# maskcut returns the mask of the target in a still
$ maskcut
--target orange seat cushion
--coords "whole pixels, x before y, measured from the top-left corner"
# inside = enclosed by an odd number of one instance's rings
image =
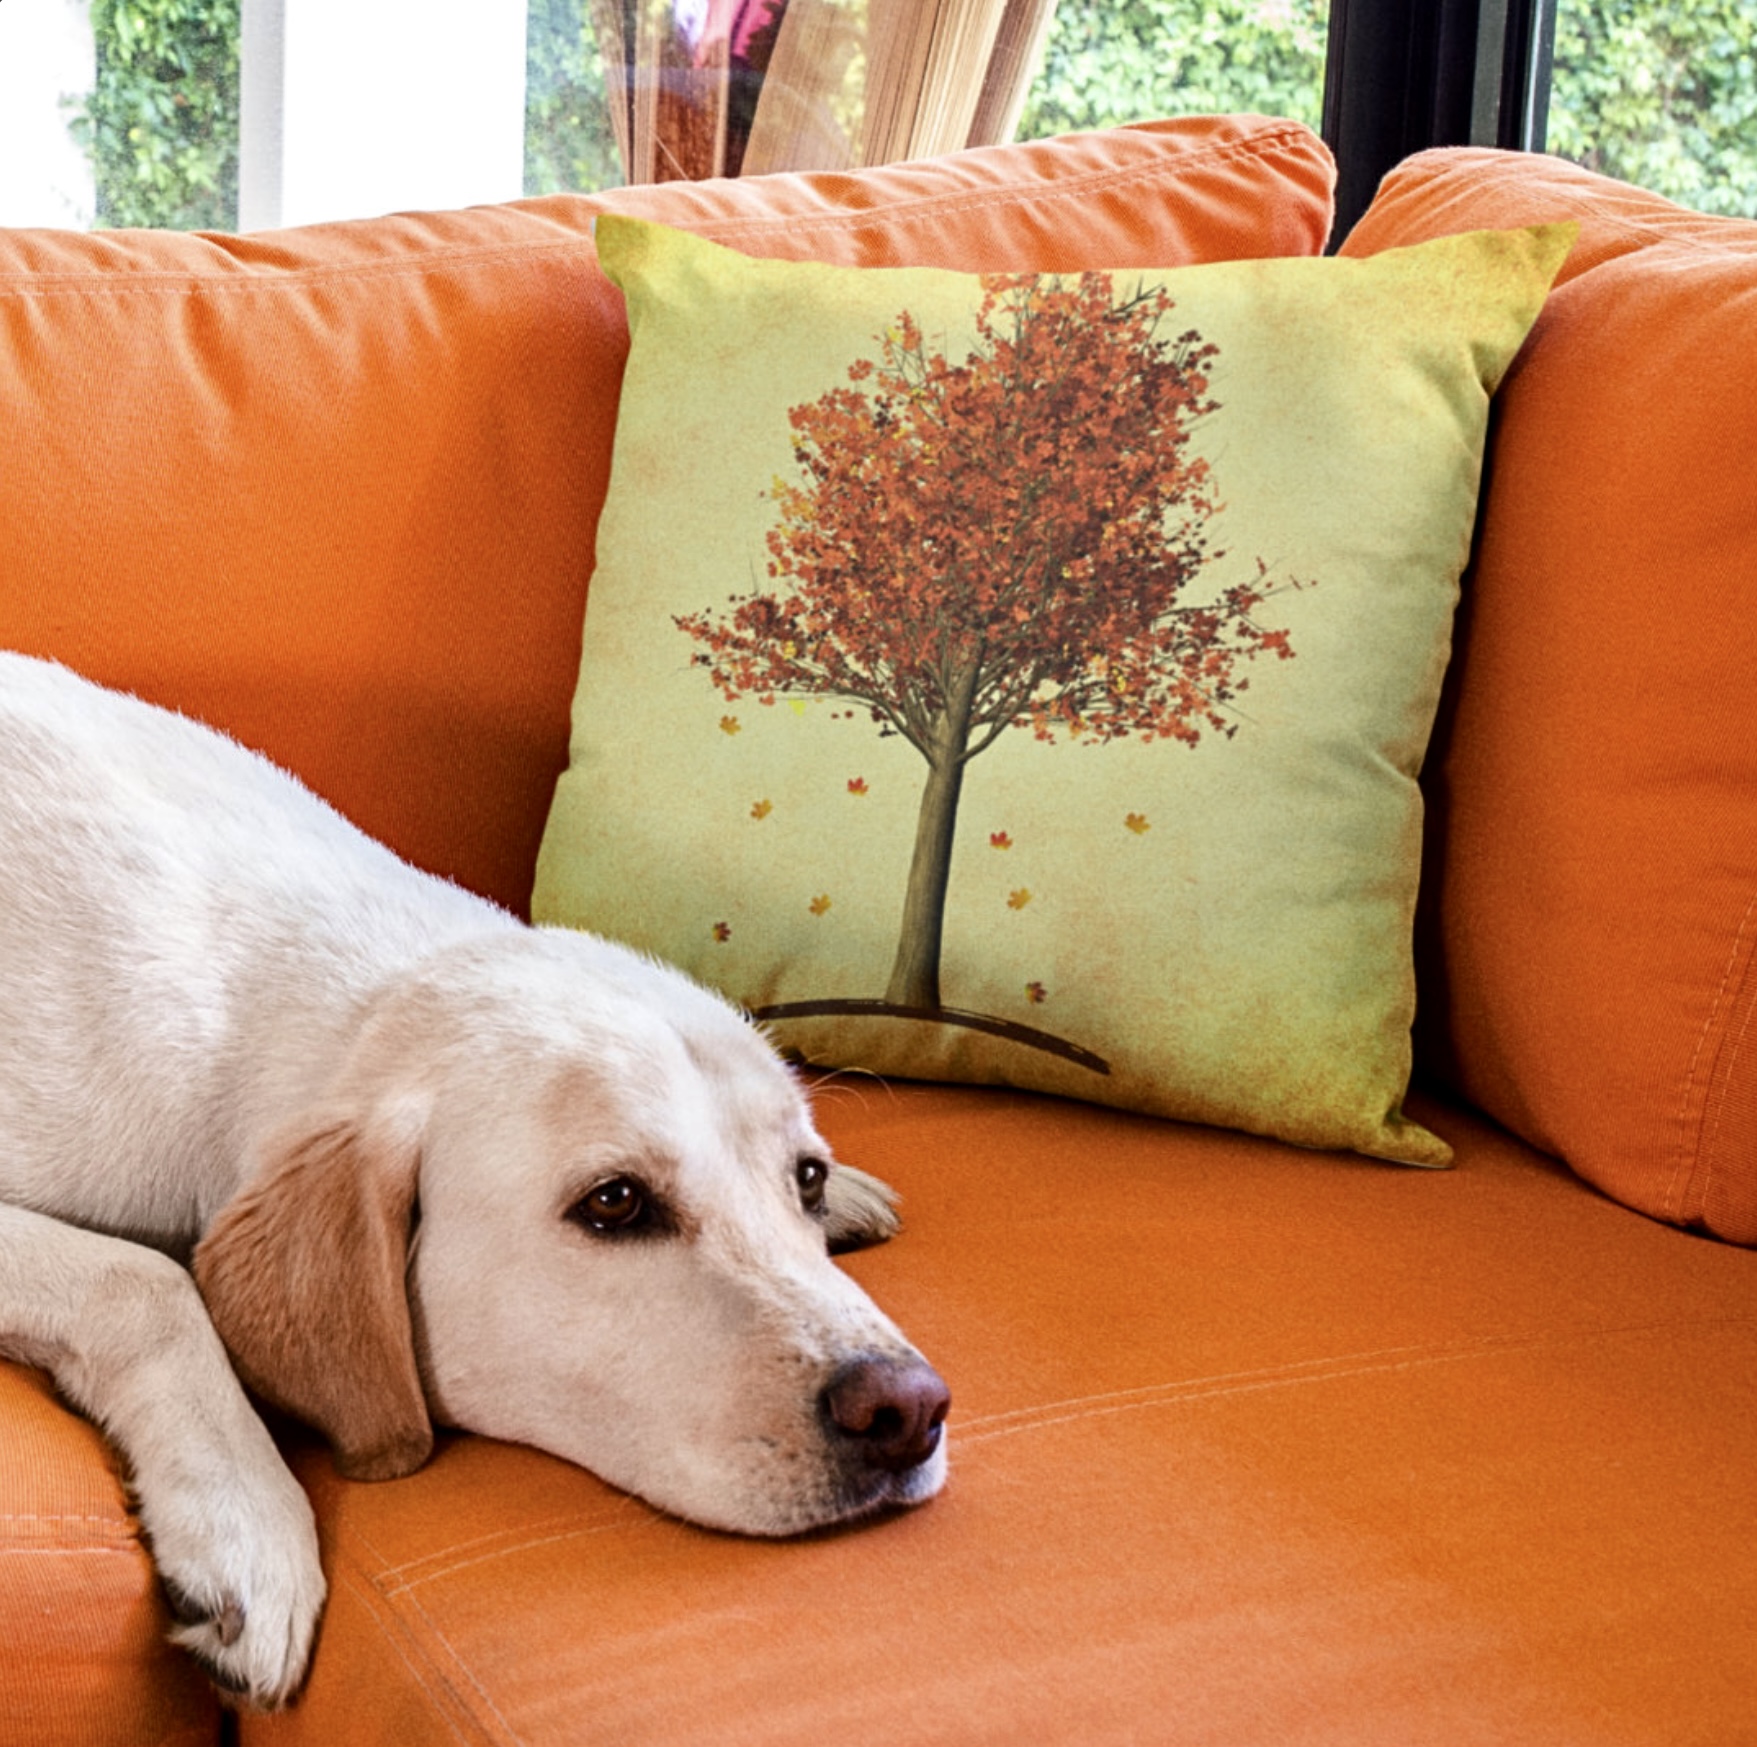
[[[626,334],[622,300],[597,270],[589,233],[596,212],[613,208],[692,228],[752,253],[999,270],[1172,264],[1190,260],[1318,251],[1328,231],[1333,166],[1317,137],[1297,124],[1234,118],[1158,124],[869,171],[641,189],[233,238],[150,233],[0,232],[0,413],[13,437],[0,478],[0,645],[59,658],[94,678],[203,717],[291,767],[357,822],[408,856],[522,911],[554,780],[564,765],[594,527],[606,484]]]
[[[1413,1173],[1021,1094],[872,1084],[828,1092],[823,1115],[839,1154],[886,1174],[904,1194],[904,1235],[847,1264],[944,1372],[954,1393],[947,1492],[902,1519],[788,1543],[715,1535],[671,1521],[549,1457],[472,1438],[445,1440],[430,1468],[393,1485],[348,1484],[314,1448],[297,1463],[317,1502],[333,1593],[309,1690],[284,1718],[243,1721],[243,1747],[342,1747],[449,1741],[551,1747],[910,1742],[913,1747],[1173,1741],[1215,1747],[1501,1742],[1527,1747],[1721,1746],[1757,1733],[1748,1626],[1757,1611],[1757,1473],[1748,1456],[1757,1410],[1757,1257],[1638,1219],[1484,1122],[1426,1103],[1418,1114],[1459,1149],[1454,1173]]]
[[[11,1747],[192,1747],[218,1739],[221,1715],[212,1691],[193,1662],[164,1639],[170,1623],[113,1459],[99,1434],[60,1405],[42,1374],[0,1362],[0,1741]]]
[[[1422,978],[1422,1053],[1476,1104],[1635,1208],[1745,1244],[1757,1243],[1757,689],[1751,679],[1757,608],[1757,223],[1702,216],[1553,159],[1461,151],[1424,154],[1393,173],[1343,251],[1360,255],[1472,228],[1574,218],[1581,238],[1501,395],[1476,566],[1467,583],[1458,657],[1425,780],[1433,820]]]

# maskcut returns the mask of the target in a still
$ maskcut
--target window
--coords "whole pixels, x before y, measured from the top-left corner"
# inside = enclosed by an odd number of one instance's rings
[[[1638,183],[1687,206],[1708,212],[1757,218],[1757,7],[1749,0],[1678,0],[1666,5],[1594,4],[1589,0],[1560,0],[1554,31],[1554,74],[1548,109],[1548,149],[1619,179]]]
[[[1364,209],[1381,175],[1408,152],[1427,145],[1467,143],[1556,152],[1705,210],[1757,216],[1757,16],[1746,0],[1368,0],[1333,0],[1326,85],[1325,132],[1340,161],[1338,229],[1343,230]]]
[[[66,95],[88,92],[93,80],[94,43],[86,0],[36,0],[28,5],[0,4],[0,223],[85,228],[95,219],[91,169],[85,152],[70,130]]]
[[[763,72],[825,67],[827,81],[769,153],[850,151],[863,126],[871,143],[878,63],[930,10],[928,0],[628,0],[626,0],[5,0],[0,6],[0,223],[248,228],[425,205],[449,206],[621,181],[624,137],[675,104],[690,80],[720,81],[709,156],[648,147],[651,174],[692,173],[742,154]],[[1005,51],[1036,73],[973,129],[1016,121],[1021,138],[1160,114],[1249,108],[1319,123],[1340,159],[1339,232],[1363,210],[1381,174],[1406,153],[1431,144],[1496,144],[1554,151],[1707,211],[1757,215],[1757,11],[1748,0],[1059,0],[940,0],[947,16],[1000,18]],[[641,69],[606,86],[603,43],[636,42]],[[963,140],[961,111],[932,138]]]
[[[601,189],[618,183],[623,178],[606,89],[604,65],[584,0],[529,0],[527,43],[523,188],[529,194]]]
[[[1292,117],[1316,127],[1321,119],[1330,0],[1065,0],[1061,0],[1050,29],[1041,68],[1028,97],[1019,132],[1025,139],[1177,112],[1247,110]]]

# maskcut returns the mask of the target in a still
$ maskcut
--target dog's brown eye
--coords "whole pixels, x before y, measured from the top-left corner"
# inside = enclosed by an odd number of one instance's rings
[[[596,1185],[577,1201],[568,1213],[570,1218],[596,1232],[606,1234],[622,1233],[638,1226],[648,1211],[648,1200],[642,1185],[630,1177],[617,1177]]]
[[[799,1160],[796,1166],[796,1180],[802,1204],[808,1212],[817,1212],[823,1204],[829,1172],[829,1168],[823,1161],[813,1158]]]

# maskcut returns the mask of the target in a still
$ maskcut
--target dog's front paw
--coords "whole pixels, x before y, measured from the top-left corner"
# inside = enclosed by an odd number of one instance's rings
[[[258,1465],[248,1484],[235,1475],[217,1484],[141,1497],[141,1516],[176,1623],[169,1636],[199,1661],[216,1685],[251,1706],[269,1710],[285,1704],[299,1688],[306,1672],[325,1595],[314,1520],[305,1494],[270,1447],[273,1470]]]
[[[902,1225],[896,1210],[897,1194],[877,1178],[856,1168],[839,1164],[831,1173],[825,1187],[825,1229],[831,1252],[842,1252],[880,1243],[895,1235]]]

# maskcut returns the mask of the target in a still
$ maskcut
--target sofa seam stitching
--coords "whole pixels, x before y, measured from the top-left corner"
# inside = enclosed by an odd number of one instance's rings
[[[520,1745],[525,1739],[511,1724],[472,1669],[459,1654],[445,1633],[435,1622],[417,1595],[410,1590],[407,1603],[418,1615],[436,1641],[444,1647],[445,1653],[459,1676],[474,1690],[500,1727],[507,1741]]]
[[[123,1555],[133,1559],[138,1543],[121,1541],[103,1542],[0,1546],[0,1558],[43,1557],[75,1557]]]
[[[1569,189],[1544,190],[1545,198],[1561,201],[1572,214],[1590,215],[1595,223],[1617,231],[1624,235],[1649,239],[1658,244],[1675,245],[1682,244],[1711,257],[1720,258],[1725,254],[1724,245],[1716,241],[1666,228],[1650,220],[1638,219],[1625,214],[1604,212],[1585,191]],[[1579,278],[1602,267],[1613,265],[1623,256],[1614,256],[1597,262],[1574,277]],[[1712,215],[1693,214],[1687,209],[1679,208],[1686,218],[1705,219]],[[1420,171],[1411,171],[1410,176],[1419,180]],[[1460,148],[1468,150],[1479,150],[1484,148]]]
[[[417,1561],[385,1573],[379,1591],[388,1598],[412,1592],[418,1586],[439,1580],[476,1565],[535,1547],[611,1533],[645,1531],[663,1519],[649,1512],[639,1516],[631,1515],[626,1522],[600,1523],[530,1537],[508,1534],[500,1547],[475,1552],[471,1556],[425,1570],[414,1569],[422,1562]],[[437,1554],[429,1557],[436,1560],[444,1555]]]
[[[374,1609],[368,1608],[380,1638],[392,1649],[420,1690],[431,1697],[435,1691],[435,1678],[439,1673],[425,1657],[416,1657],[411,1652],[412,1647],[403,1640],[407,1632],[394,1633],[386,1630],[384,1622]],[[335,1557],[336,1573],[331,1585],[332,1591],[337,1580],[344,1581],[365,1598],[383,1603],[387,1601],[376,1582],[353,1561],[346,1558],[338,1549]],[[440,1715],[455,1740],[468,1744],[470,1737],[453,1718],[442,1711]],[[458,1701],[450,1683],[441,1677],[438,1681],[438,1690]],[[378,1556],[370,1541],[356,1531],[357,1538]],[[390,1608],[391,1619],[396,1620],[396,1609]],[[447,1652],[455,1658],[448,1643]]]
[[[905,209],[934,214],[1017,202],[1022,198],[1084,197],[1094,189],[1112,186],[1125,190],[1138,182],[1167,180],[1165,164],[1098,169],[1079,176],[1035,184],[1028,182],[959,191],[896,202],[854,213],[730,217],[722,221],[708,221],[696,234],[710,236],[794,229],[804,223],[834,231],[859,229],[886,213]],[[1178,174],[1168,179],[1174,183],[1182,179],[1181,172],[1193,166],[1204,168],[1235,159],[1295,155],[1306,137],[1294,128],[1201,149],[1177,159]]]
[[[1301,133],[1292,127],[1179,156],[1174,166],[1164,163],[1102,169],[1037,185],[1027,183],[896,200],[852,214],[801,214],[707,220],[687,228],[704,238],[794,230],[806,225],[831,234],[870,226],[905,211],[928,216],[1035,199],[1059,201],[1087,196],[1094,188],[1113,187],[1123,192],[1141,182],[1167,181],[1174,187],[1186,170],[1246,157],[1285,156],[1303,141]],[[552,240],[509,244],[488,248],[442,249],[407,260],[290,268],[240,266],[235,273],[213,277],[189,270],[142,273],[119,285],[103,282],[112,276],[100,272],[37,274],[17,271],[0,275],[0,297],[33,297],[47,294],[120,296],[181,290],[188,292],[247,290],[420,274],[435,268],[501,264],[552,254],[595,253],[590,234]],[[599,216],[637,216],[610,209]],[[597,201],[603,197],[581,194],[581,201]]]
[[[0,1523],[101,1523],[128,1530],[132,1539],[131,1518],[103,1513],[90,1513],[0,1512]]]
[[[1308,1374],[1320,1376],[1340,1365],[1354,1365],[1362,1361],[1381,1362],[1408,1360],[1425,1352],[1456,1350],[1457,1342],[1439,1350],[1429,1343],[1370,1350],[1360,1353],[1326,1356],[1234,1372],[1228,1372],[1072,1398],[1049,1406],[1055,1408],[1102,1403],[1126,1403],[1168,1396],[1179,1390],[1221,1385],[1306,1381]],[[963,1430],[1015,1420],[1025,1420],[1042,1408],[1024,1408],[1004,1411],[965,1422]],[[1483,1343],[1477,1342],[1469,1350],[1478,1350]]]
[[[1728,1099],[1728,1090],[1757,1010],[1757,999],[1748,1004],[1737,1034],[1730,1039],[1730,1050],[1723,1069],[1710,1076],[1710,1088],[1705,1092],[1703,1120],[1707,1121],[1709,1103],[1712,1098],[1714,1114],[1712,1127],[1698,1140],[1697,1169],[1703,1173],[1702,1196],[1706,1204],[1709,1183],[1718,1175],[1713,1164],[1714,1153]],[[1739,978],[1730,1000],[1731,1006],[1736,1010],[1742,993],[1751,976],[1752,959],[1748,956],[1745,971]],[[1757,908],[1757,893],[1754,893],[1746,918]]]
[[[121,297],[178,292],[193,295],[214,292],[268,292],[387,278],[422,277],[436,270],[527,262],[537,257],[594,253],[590,236],[459,250],[444,249],[404,259],[299,267],[246,267],[220,276],[190,270],[158,271],[130,274],[119,281],[115,272],[63,273],[40,275],[17,273],[0,276],[0,297],[29,298],[47,296]]]
[[[1690,1329],[1748,1328],[1757,1325],[1757,1317],[1728,1317],[1679,1323],[1670,1321],[1526,1336],[1487,1337],[1453,1348],[1394,1348],[1355,1356],[1360,1362],[1348,1363],[1346,1359],[1307,1361],[1298,1366],[1232,1374],[1114,1392],[967,1421],[957,1434],[960,1448],[1082,1420],[1295,1386],[1333,1382],[1532,1351],[1550,1346],[1619,1339]]]
[[[440,1645],[456,1672],[475,1690],[501,1727],[506,1738],[516,1744],[521,1739],[446,1636],[435,1623],[409,1586],[386,1586],[384,1578],[395,1569],[369,1534],[356,1526],[355,1538],[379,1564],[378,1574],[368,1576],[355,1561],[347,1561],[351,1580],[363,1584],[395,1618],[397,1599],[407,1593],[408,1602]],[[428,1691],[432,1690],[426,1675],[428,1670],[417,1667],[399,1643],[398,1652],[413,1677]],[[444,1678],[429,1662],[430,1673],[439,1677],[445,1690],[456,1696],[453,1682]]]
[[[422,1567],[467,1552],[473,1557],[492,1557],[497,1548],[515,1543],[535,1531],[558,1534],[585,1532],[597,1528],[609,1529],[622,1525],[613,1521],[605,1521],[582,1529],[579,1525],[580,1512],[551,1514],[517,1529],[503,1528],[452,1544],[440,1550],[394,1564],[372,1549],[382,1562],[382,1568],[374,1579],[380,1586],[420,1580]]]
[[[1685,1192],[1701,1161],[1704,1142],[1702,1127],[1706,1117],[1707,1091],[1704,1084],[1703,1107],[1692,1126],[1689,1110],[1697,1095],[1697,1079],[1703,1053],[1726,1005],[1729,987],[1753,918],[1757,916],[1757,892],[1753,895],[1736,929],[1716,993],[1702,1025],[1684,1078],[1676,1119],[1677,1147],[1661,1203],[1666,1217],[1675,1221],[1687,1217],[1682,1203]],[[1691,1127],[1695,1128],[1695,1147],[1691,1146]]]

